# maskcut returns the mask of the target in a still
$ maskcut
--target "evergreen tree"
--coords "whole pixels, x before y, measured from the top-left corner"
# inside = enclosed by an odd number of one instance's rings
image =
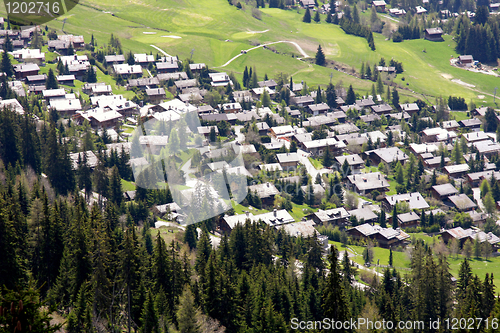
[[[335,87],[332,83],[330,83],[327,88],[326,91],[326,102],[330,108],[336,108],[337,106],[337,97]]]
[[[197,321],[196,315],[198,310],[195,305],[195,301],[190,289],[188,286],[186,286],[179,301],[179,306],[177,312],[178,329],[180,333],[201,333],[201,331]]]
[[[147,295],[142,312],[141,317],[141,333],[159,333],[160,331],[158,319],[158,315],[155,308],[155,303],[153,299],[151,290]]]
[[[259,87],[258,82],[256,70],[255,66],[252,71],[250,83],[250,88],[257,88]]]
[[[185,242],[189,245],[190,249],[192,249],[196,248],[197,237],[197,233],[195,225],[191,224],[189,224],[186,228],[184,239]]]
[[[352,85],[350,85],[348,90],[347,95],[345,102],[346,105],[351,105],[355,103],[356,99],[356,98]]]
[[[246,65],[245,68],[243,75],[243,85],[246,87],[250,86],[249,85],[249,78],[248,69]]]
[[[302,21],[306,23],[311,23],[311,16],[309,8],[307,8],[303,17]]]
[[[314,21],[317,23],[321,22],[320,21],[320,16],[319,11],[316,11],[314,18]]]
[[[396,88],[394,88],[392,92],[392,105],[397,109],[399,109],[400,108],[399,103],[399,96],[398,92]]]
[[[399,225],[398,218],[397,209],[397,205],[395,204],[393,208],[392,223],[393,229],[397,229]]]
[[[394,266],[393,265],[393,255],[392,248],[390,248],[389,258],[389,262],[388,262],[390,267]]]
[[[46,89],[58,89],[58,83],[55,75],[53,70],[51,69],[49,69],[49,70],[46,82]]]
[[[4,46],[4,51],[2,54],[1,68],[2,72],[4,72],[8,78],[12,77],[14,73],[13,68],[9,54],[6,51],[5,53],[5,48]]]
[[[328,145],[327,146],[323,155],[322,164],[326,167],[330,167],[333,163],[333,158],[331,155],[330,149]]]
[[[338,261],[338,251],[336,247],[332,245],[331,249],[331,253],[327,256],[330,263],[330,272],[327,278],[325,287],[322,294],[322,307],[324,316],[328,318],[334,318],[339,321],[343,322],[350,319],[350,312],[344,288],[344,284],[342,283]]]
[[[121,184],[121,180],[117,166],[113,166],[110,180],[109,184],[108,197],[109,201],[114,203],[118,206],[120,206],[122,202],[123,198],[123,193]]]
[[[386,228],[386,214],[384,210],[382,208],[379,218],[379,223],[382,228]]]
[[[315,61],[316,65],[323,66],[325,65],[325,56],[321,47],[321,45],[319,45],[317,51],[315,58]]]

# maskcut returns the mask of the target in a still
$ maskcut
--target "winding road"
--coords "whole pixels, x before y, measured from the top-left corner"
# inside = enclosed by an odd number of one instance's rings
[[[288,43],[294,45],[301,54],[303,59],[304,58],[308,58],[309,57],[301,47],[296,42],[288,41],[278,41],[274,42],[271,42],[259,45],[243,51],[246,51],[243,53],[241,53],[232,58],[223,65],[218,67],[224,67],[228,65],[233,61],[244,54],[245,54],[250,51],[269,45],[280,43]]]

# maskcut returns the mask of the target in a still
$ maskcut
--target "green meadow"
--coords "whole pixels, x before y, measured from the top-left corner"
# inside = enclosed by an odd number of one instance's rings
[[[337,26],[323,22],[306,24],[302,22],[303,10],[283,10],[271,8],[261,9],[261,20],[254,18],[249,7],[240,10],[223,0],[149,0],[133,1],[99,0],[85,0],[65,15],[47,24],[61,34],[64,20],[64,33],[83,34],[87,41],[93,33],[99,46],[108,42],[111,33],[120,38],[125,51],[158,53],[151,45],[157,46],[169,54],[176,55],[181,59],[190,58],[193,51],[192,61],[206,63],[210,67],[221,71],[234,72],[240,80],[245,66],[255,66],[260,80],[266,74],[271,78],[282,72],[293,76],[295,82],[305,81],[310,86],[327,85],[333,72],[333,83],[341,81],[344,86],[353,85],[361,95],[371,92],[372,82],[327,68],[314,65],[309,61],[299,60],[300,52],[291,44],[275,44],[269,47],[281,53],[275,53],[268,49],[259,48],[242,55],[225,67],[220,67],[233,57],[258,44],[280,41],[297,42],[310,57],[314,57],[317,47],[321,44],[328,60],[339,62],[359,72],[362,62],[369,62],[372,67],[383,56],[387,61],[392,58],[403,63],[405,72],[393,79],[400,87],[401,103],[419,98],[434,104],[437,96],[463,96],[468,103],[471,99],[478,105],[493,105],[493,89],[498,83],[498,78],[488,75],[470,72],[449,66],[450,56],[457,56],[454,50],[455,43],[450,36],[444,36],[445,42],[432,42],[421,39],[396,43],[386,40],[382,34],[374,34],[377,51],[371,51],[363,38],[347,35]],[[451,80],[459,80],[474,87],[464,85]]]

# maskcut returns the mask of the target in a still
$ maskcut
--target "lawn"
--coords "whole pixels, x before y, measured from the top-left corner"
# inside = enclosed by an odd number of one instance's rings
[[[468,112],[456,111],[451,111],[450,114],[450,116],[456,120],[457,122],[463,120],[471,118],[467,116]]]
[[[238,203],[236,203],[233,201],[231,201],[232,206],[234,209],[236,214],[241,215],[239,214],[243,214],[248,211],[255,215],[257,215],[269,212],[268,210],[262,209],[259,210],[251,206],[246,207]]]
[[[347,35],[337,26],[323,22],[306,24],[302,22],[303,10],[282,10],[274,8],[261,8],[262,16],[260,20],[253,18],[249,6],[240,11],[223,0],[188,1],[184,0],[145,0],[138,2],[130,2],[111,0],[84,0],[68,14],[47,24],[61,34],[62,20],[66,19],[65,32],[83,35],[87,41],[93,33],[99,47],[108,42],[111,32],[120,39],[125,53],[131,48],[134,52],[158,53],[152,44],[181,59],[192,57],[193,62],[202,62],[221,71],[234,72],[240,81],[245,66],[255,66],[259,80],[266,75],[273,78],[280,73],[292,75],[296,82],[305,81],[309,87],[327,84],[332,73],[334,83],[342,81],[344,86],[353,85],[361,95],[370,91],[372,83],[332,69],[318,66],[297,59],[298,51],[292,44],[274,44],[267,49],[259,48],[241,56],[225,67],[220,67],[243,50],[265,42],[288,41],[297,42],[310,57],[314,57],[320,43],[328,59],[342,63],[359,72],[363,62],[372,66],[383,57],[388,61],[393,57],[403,63],[405,72],[389,79],[400,85],[399,93],[401,102],[412,101],[418,98],[434,104],[436,96],[462,96],[468,103],[471,99],[478,105],[493,106],[492,88],[496,85],[498,78],[453,67],[449,63],[450,56],[458,56],[454,50],[455,43],[450,35],[444,35],[444,42],[432,42],[421,39],[394,43],[380,34],[374,33],[376,51],[371,51],[364,38]],[[123,94],[128,98],[133,97],[133,92],[127,91],[102,77],[102,73],[98,73],[98,78],[113,86],[113,92]],[[485,95],[485,99],[479,99],[477,95]],[[475,87],[464,86],[462,81]],[[88,23],[92,16],[92,24]]]
[[[123,179],[121,181],[122,190],[125,191],[132,191],[136,189],[135,183],[130,181],[127,181]]]
[[[315,168],[315,169],[319,170],[323,168],[323,165],[321,160],[310,157],[308,158],[311,163]]]
[[[310,208],[307,204],[299,205],[292,203],[293,207],[292,211],[288,213],[296,220],[294,221],[301,221],[303,217],[308,213],[304,212],[304,209],[308,209],[314,211],[312,212],[316,212],[319,209],[315,208]]]

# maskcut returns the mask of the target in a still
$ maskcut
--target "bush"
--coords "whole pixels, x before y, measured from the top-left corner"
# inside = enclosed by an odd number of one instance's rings
[[[255,8],[252,8],[252,16],[257,19],[261,21],[262,13],[259,9]]]
[[[403,37],[402,34],[396,31],[397,32],[394,32],[392,36],[393,42],[401,42],[403,41]]]

